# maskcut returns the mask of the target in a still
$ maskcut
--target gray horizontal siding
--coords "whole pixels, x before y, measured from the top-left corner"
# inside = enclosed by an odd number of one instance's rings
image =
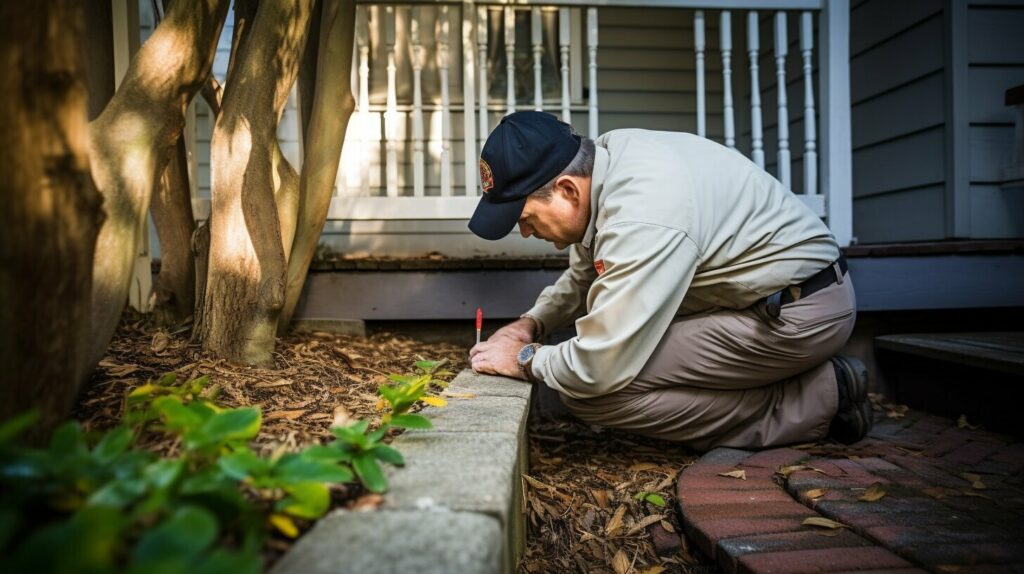
[[[1024,237],[1024,194],[1020,188],[1001,188],[995,185],[970,185],[970,200],[972,238],[980,239],[1013,238]]]
[[[943,22],[940,16],[931,16],[923,23],[851,59],[851,97],[854,104],[939,70],[943,68]],[[851,35],[859,34],[860,30],[853,29]]]
[[[853,176],[854,197],[858,199],[924,185],[942,185],[945,179],[943,158],[945,151],[944,129],[940,126],[870,147],[857,152],[855,158],[857,167]]]
[[[903,33],[910,28],[941,12],[943,7],[943,0],[899,0],[895,2],[888,0],[869,0],[854,6],[851,10],[850,26],[858,32],[851,35],[850,44],[851,57],[855,57],[875,46]]]
[[[944,77],[942,73],[935,73],[900,87],[882,95],[852,106],[852,144],[855,151],[867,146],[929,128],[942,125],[945,121],[944,110]]]
[[[853,206],[853,216],[854,234],[861,243],[879,243],[936,240],[945,238],[944,217],[945,211],[944,186],[940,185],[931,187],[914,189],[856,200]]]

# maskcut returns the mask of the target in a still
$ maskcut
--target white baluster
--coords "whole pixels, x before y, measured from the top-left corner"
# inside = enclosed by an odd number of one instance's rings
[[[488,52],[488,7],[478,7],[478,18],[477,33],[479,60],[479,120],[478,126],[481,151],[489,133],[488,100],[489,87],[487,78]]]
[[[464,103],[463,107],[464,161],[463,167],[465,191],[465,196],[478,196],[478,182],[479,176],[476,147],[475,97],[475,61],[476,47],[474,29],[477,15],[474,0],[464,0],[461,13],[462,18],[463,76],[463,93]]]
[[[589,106],[588,110],[589,122],[589,137],[594,138],[598,137],[598,112],[597,79],[597,59],[598,37],[598,20],[596,8],[587,8],[588,35],[589,67]]]
[[[705,56],[704,52],[705,48],[705,31],[704,12],[701,10],[696,10],[694,20],[694,35],[695,41],[697,85],[697,134],[702,137],[706,136],[705,99]]]
[[[786,13],[781,11],[775,14],[775,48],[778,104],[778,131],[779,149],[777,158],[779,179],[787,188],[791,188],[789,138],[787,100],[787,89],[785,75],[785,62],[788,51],[788,46]]]
[[[731,26],[731,14],[728,10],[720,13],[720,46],[722,58],[723,74],[723,99],[724,133],[725,145],[730,148],[735,148],[735,131],[732,86],[731,57],[732,49]]]
[[[398,124],[395,37],[395,6],[385,6],[385,42],[387,49],[388,62],[387,73],[387,90],[385,124],[386,150],[386,188],[388,197],[398,197]]]
[[[507,64],[506,68],[507,76],[507,114],[515,113],[516,102],[515,91],[515,9],[511,7],[506,7],[504,11],[505,41]]]
[[[370,169],[370,146],[380,144],[379,132],[375,133],[371,140],[371,119],[369,109],[368,87],[369,83],[369,44],[368,40],[369,20],[369,6],[357,7],[357,23],[356,30],[360,56],[359,75],[359,114],[358,119],[360,138],[360,196],[369,197]]]
[[[562,116],[561,120],[567,123],[571,123],[571,116],[570,105],[571,101],[570,92],[570,44],[571,40],[570,21],[570,8],[559,8],[559,36],[561,67],[561,81],[562,93],[561,98]]]
[[[441,94],[442,118],[442,139],[440,184],[442,196],[450,196],[452,192],[451,126],[449,84],[448,86],[449,58],[449,5],[440,6],[438,45],[438,57]]]
[[[543,107],[542,77],[543,35],[541,10],[538,6],[531,9],[531,35],[534,64],[534,106],[536,111],[541,111]]]
[[[413,6],[410,10],[410,37],[412,53],[412,61],[414,85],[414,97],[412,122],[413,140],[414,196],[419,197],[424,196],[425,172],[423,111],[421,78],[423,65],[423,51],[420,34],[421,26],[421,11],[419,7]]]
[[[750,62],[751,84],[752,159],[759,168],[764,168],[763,138],[759,81],[759,66],[758,62],[759,44],[759,26],[758,15],[755,10],[748,13],[748,51]]]
[[[801,51],[803,63],[804,87],[804,117],[805,139],[803,160],[804,170],[804,194],[813,195],[817,193],[817,163],[815,110],[812,71],[813,29],[812,12],[802,12],[801,17]]]

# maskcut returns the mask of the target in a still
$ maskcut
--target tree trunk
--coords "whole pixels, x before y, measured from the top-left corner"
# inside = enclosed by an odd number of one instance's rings
[[[169,326],[181,323],[193,314],[195,303],[195,264],[192,249],[192,239],[196,228],[191,202],[191,192],[188,174],[187,152],[185,146],[184,136],[180,135],[176,144],[171,151],[171,157],[158,184],[151,211],[160,243],[161,263],[160,270],[153,287],[151,310],[156,323]]]
[[[221,112],[215,123],[212,144],[212,192],[209,270],[201,324],[196,326],[206,348],[228,359],[258,365],[270,365],[279,313],[284,302],[284,289],[287,269],[276,196],[281,190],[283,160],[276,146],[276,129],[291,87],[295,81],[305,39],[313,0],[264,0],[260,4],[247,38],[242,41],[231,72],[226,83]]]
[[[90,159],[93,176],[104,197],[108,217],[100,231],[95,256],[89,360],[83,366],[89,370],[102,356],[115,329],[126,301],[139,229],[148,209],[152,191],[171,147],[182,130],[187,104],[209,76],[219,35],[228,7],[228,0],[183,0],[172,2],[163,21],[133,59],[120,88],[102,114],[90,126]]]
[[[0,391],[0,421],[34,406],[42,410],[43,424],[36,432],[37,437],[65,416],[78,392],[76,373],[84,332],[88,330],[93,251],[102,216],[101,199],[90,178],[87,151],[87,91],[80,65],[82,25],[81,5],[75,0],[55,0],[50,2],[0,3],[0,57],[6,66],[0,77],[0,113],[4,119],[0,126],[0,198],[6,220],[0,226],[0,371],[3,381]]]
[[[355,27],[355,0],[324,0],[315,93],[308,132],[305,136],[305,156],[300,187],[300,203],[296,236],[289,259],[285,303],[278,330],[282,335],[290,322],[326,220],[338,171],[341,151],[349,120],[355,108],[350,79]]]

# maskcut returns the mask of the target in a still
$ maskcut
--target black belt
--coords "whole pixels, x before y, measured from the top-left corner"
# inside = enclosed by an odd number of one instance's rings
[[[782,306],[806,297],[837,282],[838,278],[834,269],[835,265],[839,265],[840,275],[845,275],[848,268],[844,255],[837,260],[800,284],[787,287],[771,295],[766,298],[766,310],[769,315],[775,318],[780,316]]]

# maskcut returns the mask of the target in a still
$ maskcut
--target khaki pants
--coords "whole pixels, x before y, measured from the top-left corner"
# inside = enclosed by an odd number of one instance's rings
[[[847,273],[842,281],[783,307],[779,319],[768,316],[763,301],[743,310],[723,310],[681,318],[673,323],[638,377],[621,391],[590,399],[561,398],[570,411],[585,422],[617,428],[653,437],[684,443],[702,451],[717,446],[760,448],[817,440],[825,435],[837,410],[838,394],[834,370],[828,359],[841,349],[853,330],[856,304],[853,286]]]

